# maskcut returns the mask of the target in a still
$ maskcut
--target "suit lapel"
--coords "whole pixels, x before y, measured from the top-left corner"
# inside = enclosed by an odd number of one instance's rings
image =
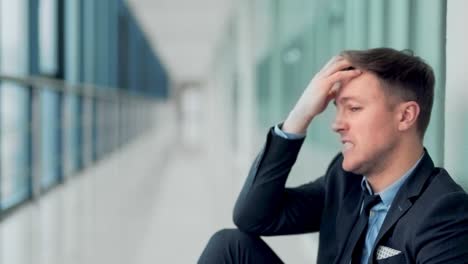
[[[420,163],[398,192],[389,210],[375,241],[372,251],[371,256],[374,256],[377,245],[379,245],[381,240],[387,233],[398,221],[411,207],[413,204],[411,198],[419,196],[423,188],[431,177],[434,170],[434,164],[426,149],[424,149],[425,153],[423,158]],[[374,264],[374,258],[371,257],[369,264]]]
[[[338,243],[338,251],[336,251],[340,253],[335,260],[335,263],[338,263],[344,253],[345,247],[351,231],[358,217],[360,209],[361,199],[361,194],[362,190],[359,184],[354,184],[352,189],[350,191],[345,197],[343,201],[343,206],[339,211],[337,217],[339,223],[336,227],[336,234]]]

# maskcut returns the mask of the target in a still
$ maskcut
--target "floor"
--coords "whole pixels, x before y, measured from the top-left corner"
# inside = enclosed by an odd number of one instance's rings
[[[173,112],[169,106],[163,114],[167,122],[142,136],[79,174],[74,176],[36,201],[29,203],[4,219],[0,224],[0,263],[16,264],[133,263],[195,263],[211,234],[221,228],[234,226],[231,219],[232,208],[246,172],[236,167],[228,149],[229,144],[224,140],[215,141],[224,143],[208,144],[207,137],[195,131],[202,122],[193,122],[179,123],[171,122]],[[316,247],[316,237],[304,236],[289,236],[265,239],[286,263],[315,263]]]

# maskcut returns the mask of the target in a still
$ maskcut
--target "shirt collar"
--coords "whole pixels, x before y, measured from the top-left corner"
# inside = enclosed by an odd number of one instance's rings
[[[420,162],[424,156],[424,152],[417,162],[401,177],[395,182],[384,190],[375,194],[379,195],[384,205],[388,207],[392,204],[393,200],[400,188],[411,174]],[[365,175],[362,179],[361,183],[361,187],[363,191],[367,191],[370,195],[374,194],[367,180],[366,176]]]

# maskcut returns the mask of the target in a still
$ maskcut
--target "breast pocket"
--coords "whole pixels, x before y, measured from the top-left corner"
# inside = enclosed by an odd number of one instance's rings
[[[408,263],[406,261],[405,255],[402,253],[399,254],[391,257],[390,257],[383,259],[377,260],[376,263],[381,264],[404,264]]]

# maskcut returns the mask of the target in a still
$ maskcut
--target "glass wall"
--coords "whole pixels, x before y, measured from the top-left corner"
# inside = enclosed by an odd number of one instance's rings
[[[72,0],[68,1],[50,0],[20,0],[16,1],[0,0],[0,130],[0,214],[64,181],[74,173],[107,155],[118,147],[140,134],[151,126],[152,116],[148,114],[155,98],[167,98],[169,94],[169,75],[124,0]],[[19,83],[12,78],[24,78]]]
[[[8,208],[18,203],[28,197],[30,191],[29,186],[30,157],[29,154],[30,143],[29,138],[29,93],[26,87],[20,86],[16,84],[7,82],[0,82],[0,146],[1,151],[0,176],[0,209]],[[2,74],[8,74],[18,76],[27,76],[29,69],[29,41],[28,34],[29,30],[28,23],[28,0],[22,0],[14,1],[4,0],[0,0],[0,70]]]

